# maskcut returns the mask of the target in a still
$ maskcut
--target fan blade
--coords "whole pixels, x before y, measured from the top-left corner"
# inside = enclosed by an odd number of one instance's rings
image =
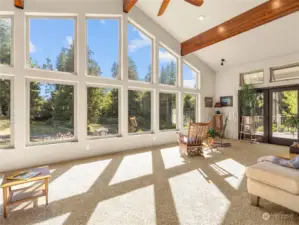
[[[184,0],[187,2],[191,4],[199,7],[200,6],[204,3],[204,0]]]
[[[170,1],[171,0],[163,0],[163,2],[160,8],[158,15],[159,16],[163,15]]]

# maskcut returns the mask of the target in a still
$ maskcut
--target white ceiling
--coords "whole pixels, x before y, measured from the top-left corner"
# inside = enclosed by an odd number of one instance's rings
[[[216,71],[223,69],[220,65],[221,58],[225,58],[227,62],[225,68],[257,61],[278,56],[290,54],[295,52],[299,52],[299,12],[293,14],[239,35],[230,39],[218,43],[195,52],[196,55]],[[196,7],[189,4],[183,0],[172,0],[163,16],[159,17],[157,16],[162,0],[139,0],[137,4],[139,8],[176,38],[182,42],[190,38],[230,19],[268,0],[205,0],[204,4],[200,7]],[[200,15],[206,16],[203,21],[197,20]]]

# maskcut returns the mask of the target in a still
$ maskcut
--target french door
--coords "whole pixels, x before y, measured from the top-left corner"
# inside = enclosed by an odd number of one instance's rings
[[[299,112],[299,86],[295,86],[291,87],[286,87],[257,89],[256,102],[257,102],[253,110],[255,115],[253,115],[256,127],[256,135],[257,141],[282,145],[291,145],[294,141],[299,140],[297,123]]]
[[[298,88],[279,88],[275,89],[270,89],[269,92],[269,142],[275,144],[287,145],[291,145],[294,141],[298,140],[298,128],[296,122],[298,115],[298,104],[299,106],[298,97]]]

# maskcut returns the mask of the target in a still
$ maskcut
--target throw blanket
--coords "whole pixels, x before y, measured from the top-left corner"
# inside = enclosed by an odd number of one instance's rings
[[[281,166],[292,168],[299,169],[299,156],[294,157],[296,158],[290,159],[291,160],[281,158],[274,156],[264,156],[260,158],[259,157],[258,162],[268,161],[277,164]]]

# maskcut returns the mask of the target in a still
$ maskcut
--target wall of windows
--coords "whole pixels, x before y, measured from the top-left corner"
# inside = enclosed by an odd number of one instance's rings
[[[179,47],[180,43],[159,26],[150,20],[144,20],[145,15],[137,9],[128,15],[123,13],[117,3],[94,3],[76,5],[63,4],[49,12],[50,7],[44,13],[43,3],[27,4],[25,11],[15,10],[12,14],[11,1],[6,0],[3,16],[0,10],[0,152],[7,160],[0,164],[0,171],[40,164],[136,148],[173,142],[177,139],[176,130],[185,131],[184,121],[200,121],[202,114],[201,105],[198,101],[188,106],[189,114],[184,116],[184,95],[189,94],[197,100],[205,94],[197,83],[190,88],[184,85],[184,80],[189,80],[190,76],[184,74],[183,63],[187,62],[198,75],[201,70],[207,71],[206,77],[214,76],[213,72],[194,56],[180,57]]]

